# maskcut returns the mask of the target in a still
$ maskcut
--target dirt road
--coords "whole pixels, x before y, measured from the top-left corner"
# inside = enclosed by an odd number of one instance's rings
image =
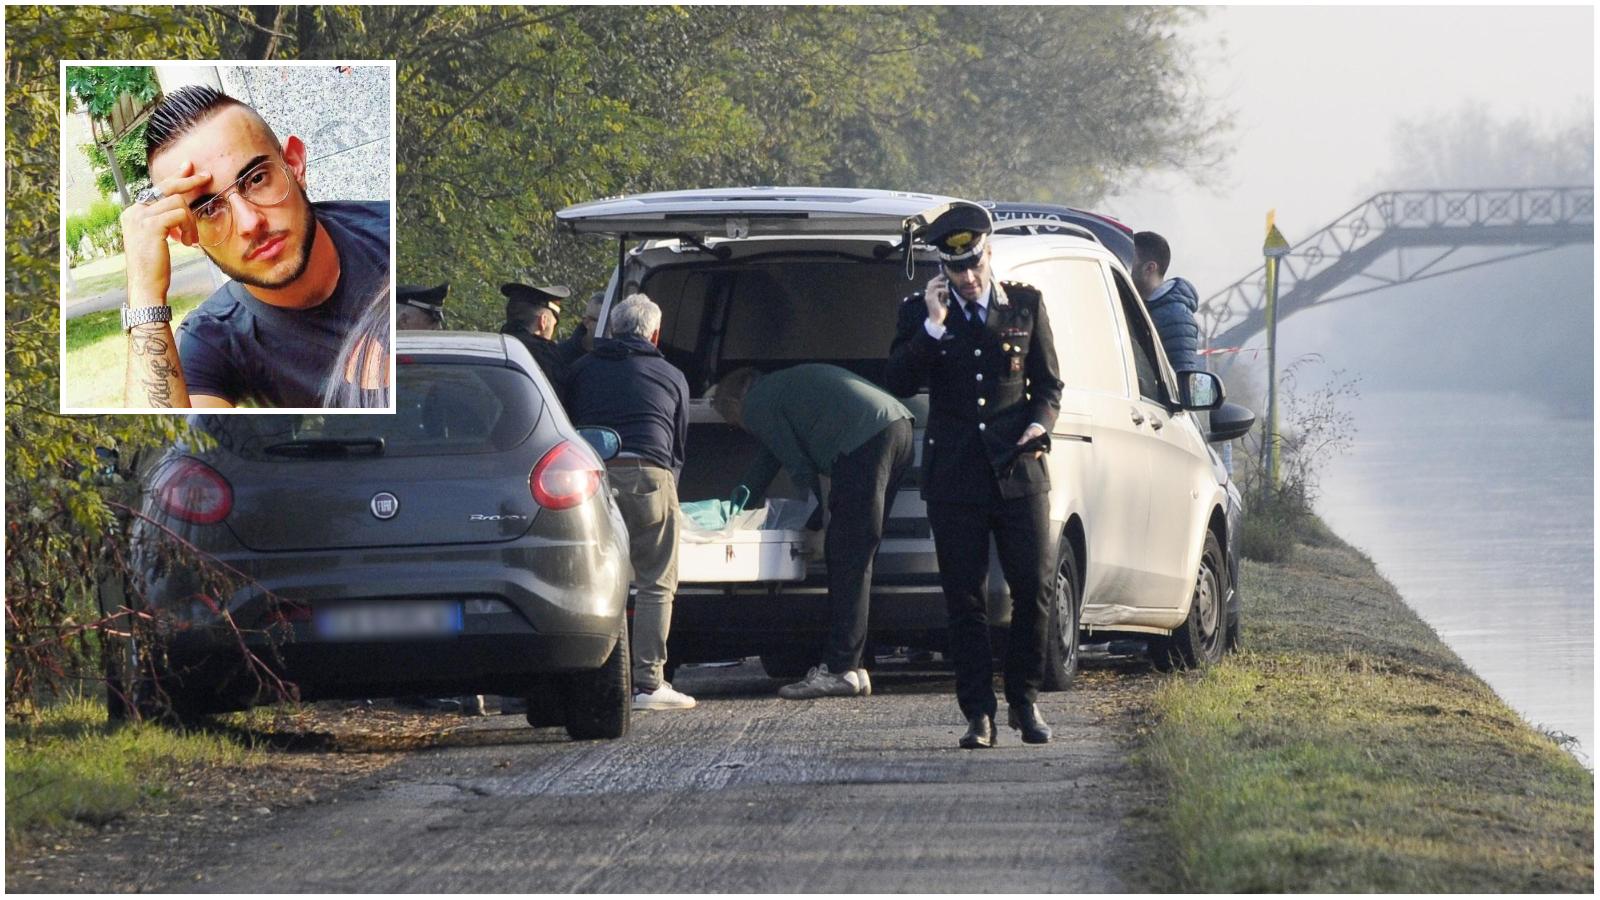
[[[1156,679],[1142,670],[1091,669],[1070,693],[1043,695],[1041,707],[1057,736],[1049,746],[1026,746],[1007,728],[996,750],[962,752],[955,744],[962,729],[948,672],[889,667],[876,672],[874,697],[794,703],[780,700],[756,663],[731,668],[685,668],[676,684],[701,700],[694,711],[637,714],[631,734],[616,742],[571,742],[560,730],[530,730],[518,716],[490,717],[310,805],[262,813],[236,826],[148,851],[152,842],[97,847],[91,867],[110,855],[124,862],[110,879],[56,888],[175,891],[590,891],[617,892],[766,891],[1119,891],[1131,888],[1130,873],[1151,861],[1150,789],[1140,784],[1127,758],[1142,697]],[[52,878],[13,888],[49,889]]]

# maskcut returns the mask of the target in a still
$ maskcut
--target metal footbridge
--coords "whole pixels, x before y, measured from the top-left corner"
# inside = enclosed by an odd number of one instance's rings
[[[1388,191],[1375,195],[1292,247],[1279,265],[1278,321],[1299,311],[1395,287],[1593,240],[1593,186],[1501,189]],[[1238,347],[1266,326],[1266,278],[1264,265],[1204,302],[1198,313],[1211,353]]]

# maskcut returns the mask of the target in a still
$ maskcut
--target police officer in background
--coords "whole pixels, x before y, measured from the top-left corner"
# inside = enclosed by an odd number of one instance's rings
[[[396,294],[396,311],[395,330],[439,330],[444,328],[443,303],[448,293],[448,282],[433,287],[405,284],[399,285]]]
[[[969,727],[958,743],[966,749],[994,746],[996,704],[985,589],[991,535],[1012,597],[1012,616],[1004,662],[1004,687],[1011,724],[1027,743],[1047,743],[1052,735],[1035,704],[1043,680],[1047,645],[1047,605],[1056,541],[1049,535],[1047,451],[1062,392],[1051,330],[1040,292],[1024,283],[996,283],[991,273],[991,216],[976,204],[957,202],[927,226],[921,238],[937,250],[942,272],[902,303],[886,372],[887,387],[898,396],[910,397],[926,384],[930,394],[922,464],[922,488],[947,605],[958,702]]]
[[[507,299],[505,310],[506,318],[500,333],[515,337],[525,345],[559,396],[565,394],[567,377],[567,365],[560,348],[553,339],[561,309],[560,303],[571,295],[570,288],[564,285],[550,285],[535,287],[515,282],[501,285],[501,292]]]

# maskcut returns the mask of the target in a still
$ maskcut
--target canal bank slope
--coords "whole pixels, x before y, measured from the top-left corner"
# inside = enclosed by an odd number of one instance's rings
[[[1244,892],[1591,892],[1594,888],[1593,774],[1549,737],[1529,727],[1452,653],[1379,574],[1370,560],[1315,522],[1285,563],[1245,563],[1241,577],[1245,616],[1243,648],[1214,670],[1172,678],[1155,690],[1138,760],[1167,798],[1158,818],[1174,850],[1169,863],[1145,873],[1149,889]]]

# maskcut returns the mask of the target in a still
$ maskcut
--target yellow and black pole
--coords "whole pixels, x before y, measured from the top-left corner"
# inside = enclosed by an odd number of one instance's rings
[[[1266,325],[1268,360],[1268,412],[1265,439],[1268,484],[1275,490],[1279,483],[1279,454],[1280,444],[1278,426],[1276,351],[1276,312],[1279,278],[1279,260],[1290,252],[1290,246],[1275,224],[1275,209],[1267,214],[1267,235],[1263,248],[1266,276]]]

